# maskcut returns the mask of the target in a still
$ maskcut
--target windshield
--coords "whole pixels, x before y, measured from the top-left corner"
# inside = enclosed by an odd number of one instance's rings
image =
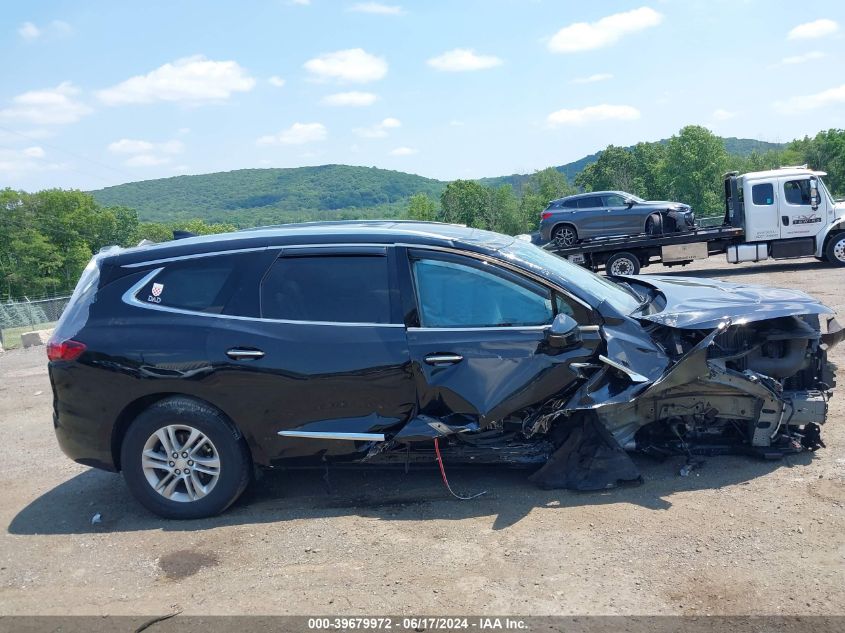
[[[626,193],[624,195],[637,203],[642,203],[646,202],[646,201],[638,196],[632,194]]]
[[[598,300],[604,299],[622,314],[630,314],[640,305],[640,301],[622,286],[592,272],[563,258],[557,256],[528,242],[516,239],[509,246],[498,251],[504,256],[510,259],[521,260],[539,268],[550,271],[567,282],[568,287],[577,295],[579,289],[585,291]]]

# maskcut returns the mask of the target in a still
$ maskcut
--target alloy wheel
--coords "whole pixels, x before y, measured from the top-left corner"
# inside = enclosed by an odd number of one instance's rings
[[[220,475],[220,458],[217,449],[208,437],[196,428],[186,425],[175,424],[163,427],[154,432],[147,440],[143,448],[141,463],[145,478],[149,484],[158,494],[172,501],[183,502],[196,501],[208,495],[218,482]]]

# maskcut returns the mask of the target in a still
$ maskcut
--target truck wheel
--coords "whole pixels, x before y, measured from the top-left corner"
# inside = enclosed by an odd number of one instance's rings
[[[640,271],[640,263],[637,257],[631,253],[625,252],[620,252],[612,255],[606,262],[606,270],[607,274],[612,276],[627,275],[637,275]]]
[[[827,261],[834,265],[841,266],[845,266],[845,232],[841,232],[831,237],[825,249],[825,254]]]
[[[563,246],[574,246],[578,241],[577,230],[571,225],[564,224],[555,227],[552,233],[552,240]]]
[[[664,233],[663,218],[661,214],[653,214],[646,220],[645,232],[650,235],[660,235]]]

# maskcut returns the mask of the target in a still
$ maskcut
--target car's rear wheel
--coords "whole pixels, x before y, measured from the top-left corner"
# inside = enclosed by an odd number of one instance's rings
[[[158,402],[138,416],[128,429],[121,446],[121,465],[127,485],[141,504],[158,515],[174,519],[196,519],[215,515],[225,510],[242,494],[250,479],[251,461],[248,449],[241,434],[233,428],[221,413],[207,404],[183,397],[175,397]]]
[[[555,227],[552,233],[552,240],[561,246],[574,246],[578,241],[578,236],[575,227],[565,224],[563,225],[559,225]]]
[[[645,227],[645,232],[650,235],[660,235],[664,233],[664,222],[662,214],[655,213],[648,217]]]
[[[635,275],[639,273],[641,265],[639,259],[631,253],[627,252],[620,252],[612,255],[607,261],[605,266],[607,274],[612,276],[627,275]]]
[[[845,266],[845,231],[832,236],[828,242],[825,251],[826,260],[830,263],[839,266]]]

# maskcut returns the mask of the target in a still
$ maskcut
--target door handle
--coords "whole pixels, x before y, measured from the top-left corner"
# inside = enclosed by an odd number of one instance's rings
[[[264,351],[256,349],[235,348],[227,350],[226,355],[233,360],[255,360],[264,357],[265,353]]]
[[[436,366],[441,365],[449,365],[457,363],[463,360],[463,356],[456,354],[447,354],[432,354],[425,357],[425,361],[427,364]]]

